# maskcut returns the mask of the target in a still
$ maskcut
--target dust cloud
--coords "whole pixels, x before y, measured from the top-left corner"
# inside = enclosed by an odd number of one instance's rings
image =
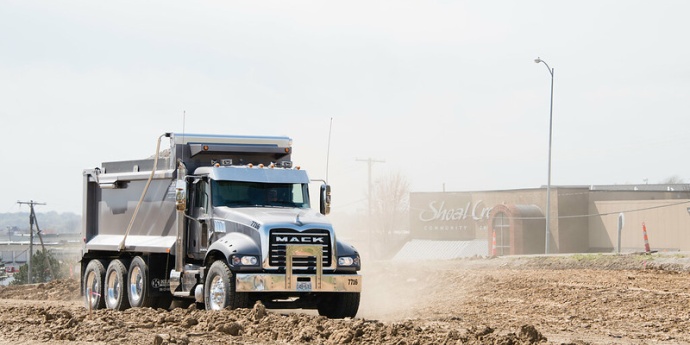
[[[361,273],[364,277],[362,299],[357,317],[372,319],[390,322],[400,321],[418,317],[418,311],[425,306],[433,305],[451,289],[455,290],[453,295],[456,303],[462,296],[461,290],[473,288],[467,285],[472,283],[467,282],[458,286],[453,282],[448,281],[448,277],[443,274],[433,262],[407,263],[395,263],[387,261],[379,261],[366,264]]]

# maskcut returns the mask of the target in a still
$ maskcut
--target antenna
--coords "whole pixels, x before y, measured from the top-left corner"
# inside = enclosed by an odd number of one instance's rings
[[[182,135],[182,141],[184,144],[185,140],[185,130],[186,114],[186,110],[183,110],[183,116]],[[182,150],[181,158],[184,162],[184,147]],[[173,164],[176,164],[176,162],[173,162]]]
[[[325,181],[327,185],[328,183],[329,163],[330,152],[330,148],[331,136],[333,119],[331,116],[330,120],[329,131],[328,140],[327,153],[326,168]]]

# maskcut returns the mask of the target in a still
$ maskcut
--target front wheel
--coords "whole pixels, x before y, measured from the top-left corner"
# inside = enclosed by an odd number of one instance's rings
[[[214,262],[211,266],[205,280],[204,289],[204,301],[206,310],[219,310],[227,308],[233,309],[240,308],[244,308],[248,307],[248,293],[237,293],[235,290],[235,278],[232,272],[224,261],[220,260]]]
[[[337,319],[349,317],[353,318],[357,313],[360,301],[360,293],[325,293],[322,297],[321,301],[318,303],[317,308],[320,315]]]

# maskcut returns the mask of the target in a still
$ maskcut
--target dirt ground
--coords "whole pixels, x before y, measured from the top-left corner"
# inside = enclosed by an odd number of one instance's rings
[[[579,344],[690,344],[690,258],[686,255],[668,253],[647,255],[580,255],[537,257],[483,258],[409,264],[382,262],[368,264],[363,271],[364,283],[360,311],[355,319],[331,320],[317,316],[311,311],[266,311],[261,304],[251,309],[212,311],[197,310],[193,307],[168,310],[143,308],[124,311],[101,310],[89,313],[84,307],[79,295],[79,282],[74,280],[0,288],[0,344],[371,344]]]

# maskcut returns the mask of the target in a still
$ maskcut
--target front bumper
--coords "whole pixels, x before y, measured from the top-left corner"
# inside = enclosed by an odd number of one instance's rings
[[[318,245],[288,245],[286,248],[286,274],[256,273],[238,273],[235,275],[236,283],[235,288],[237,292],[361,292],[362,276],[358,274],[324,275],[322,267],[322,246]],[[298,257],[312,257],[316,258],[315,274],[293,273],[293,259]]]
[[[235,287],[237,292],[361,292],[362,276],[358,274],[340,275],[295,274],[290,275],[261,273],[235,273],[236,285]]]

